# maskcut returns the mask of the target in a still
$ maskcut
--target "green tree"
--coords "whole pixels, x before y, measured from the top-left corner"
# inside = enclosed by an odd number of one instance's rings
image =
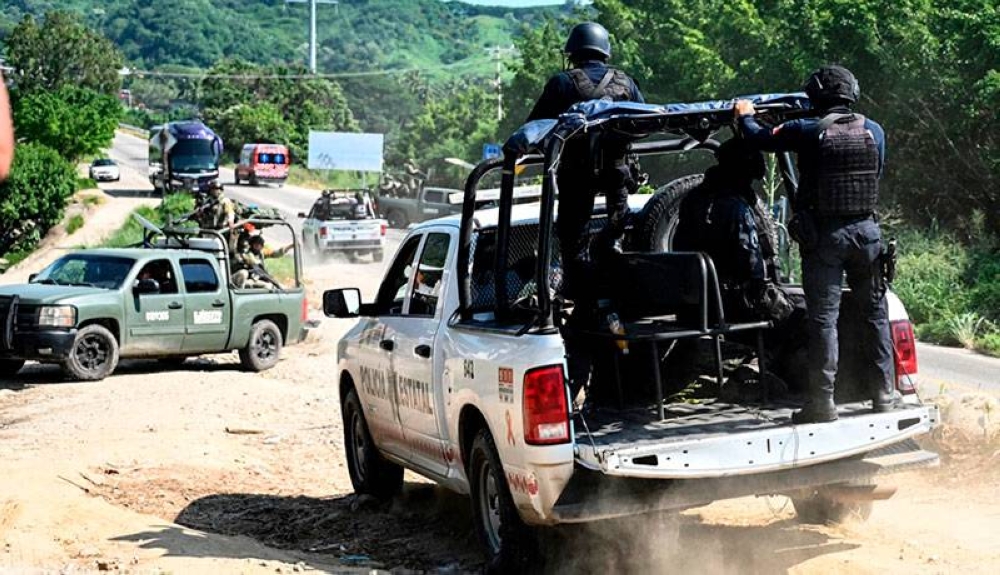
[[[18,147],[10,177],[0,185],[0,254],[30,251],[51,226],[59,222],[62,218],[66,201],[75,191],[76,177],[75,168],[56,151],[39,143],[27,143]]]
[[[86,88],[105,94],[116,94],[121,85],[121,79],[118,73],[124,63],[121,53],[107,38],[89,29],[74,16],[65,12],[48,12],[40,24],[30,15],[21,20],[6,40],[6,55],[9,65],[16,69],[13,77],[19,92],[25,94],[43,90],[55,90],[68,85]]]
[[[17,99],[14,105],[14,118],[17,134],[20,139],[45,145],[55,150],[70,161],[77,160],[84,155],[96,153],[110,145],[122,113],[122,108],[116,98],[87,89],[66,85],[54,91],[32,92]]]
[[[238,104],[231,107],[221,114],[215,127],[223,138],[224,142],[232,142],[229,148],[234,158],[238,157],[241,145],[248,142],[279,143],[283,144],[289,142],[292,128],[273,104],[265,103],[256,105],[246,104]]]

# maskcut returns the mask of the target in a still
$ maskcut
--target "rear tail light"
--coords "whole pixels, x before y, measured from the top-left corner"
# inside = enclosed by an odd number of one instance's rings
[[[381,236],[385,236],[387,232],[388,227],[387,223],[382,223],[380,227],[380,232]]]
[[[301,320],[304,324],[308,319],[308,299],[304,296],[302,301],[301,310]]]
[[[319,235],[324,238],[328,236],[328,231],[326,227],[322,226],[319,230]]]
[[[532,445],[546,445],[564,443],[570,441],[568,400],[562,366],[548,366],[530,370],[524,375],[523,397],[524,431],[525,443]]]
[[[914,334],[912,324],[907,320],[890,322],[894,352],[894,362],[896,377],[896,387],[903,394],[917,393],[915,382],[910,376],[917,374],[917,361]]]

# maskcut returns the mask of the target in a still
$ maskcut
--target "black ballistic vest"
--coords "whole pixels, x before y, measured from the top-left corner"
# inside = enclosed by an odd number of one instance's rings
[[[865,127],[865,118],[858,114],[830,114],[820,121],[818,132],[819,153],[813,174],[803,174],[802,189],[806,204],[815,214],[829,216],[855,216],[872,214],[876,211],[878,199],[879,153],[877,145],[872,135]]]
[[[578,92],[580,101],[595,99],[606,98],[616,101],[628,101],[632,99],[632,83],[624,72],[609,67],[601,80],[596,85],[582,69],[576,68],[567,71]]]

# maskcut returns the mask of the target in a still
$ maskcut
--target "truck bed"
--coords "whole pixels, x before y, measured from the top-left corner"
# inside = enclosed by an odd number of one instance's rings
[[[791,425],[790,415],[802,403],[787,399],[771,402],[765,407],[725,403],[711,400],[698,404],[676,403],[666,405],[667,417],[660,421],[653,406],[624,410],[603,408],[582,412],[574,418],[578,464],[611,475],[657,478],[714,477],[757,473],[810,465],[858,455],[929,431],[939,418],[933,406],[907,405],[887,413],[874,413],[863,403],[839,404],[840,419],[830,423]]]

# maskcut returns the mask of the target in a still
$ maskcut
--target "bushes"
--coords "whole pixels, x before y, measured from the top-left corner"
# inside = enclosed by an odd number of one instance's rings
[[[194,198],[187,194],[173,194],[166,197],[158,208],[142,207],[136,210],[137,214],[157,225],[162,225],[171,219],[175,219],[193,210],[195,205]],[[104,247],[125,247],[139,245],[144,239],[145,230],[135,218],[129,217],[127,221],[113,234],[104,243]]]
[[[116,98],[73,86],[65,86],[53,92],[41,91],[18,97],[14,104],[14,119],[18,137],[32,142],[44,144],[54,149],[71,161],[88,154],[97,154],[112,141],[123,109]]]
[[[27,252],[33,249],[46,231],[61,220],[66,202],[76,189],[77,178],[74,167],[54,150],[41,144],[31,143],[18,146],[11,174],[8,180],[0,185],[0,254],[12,252]]]

